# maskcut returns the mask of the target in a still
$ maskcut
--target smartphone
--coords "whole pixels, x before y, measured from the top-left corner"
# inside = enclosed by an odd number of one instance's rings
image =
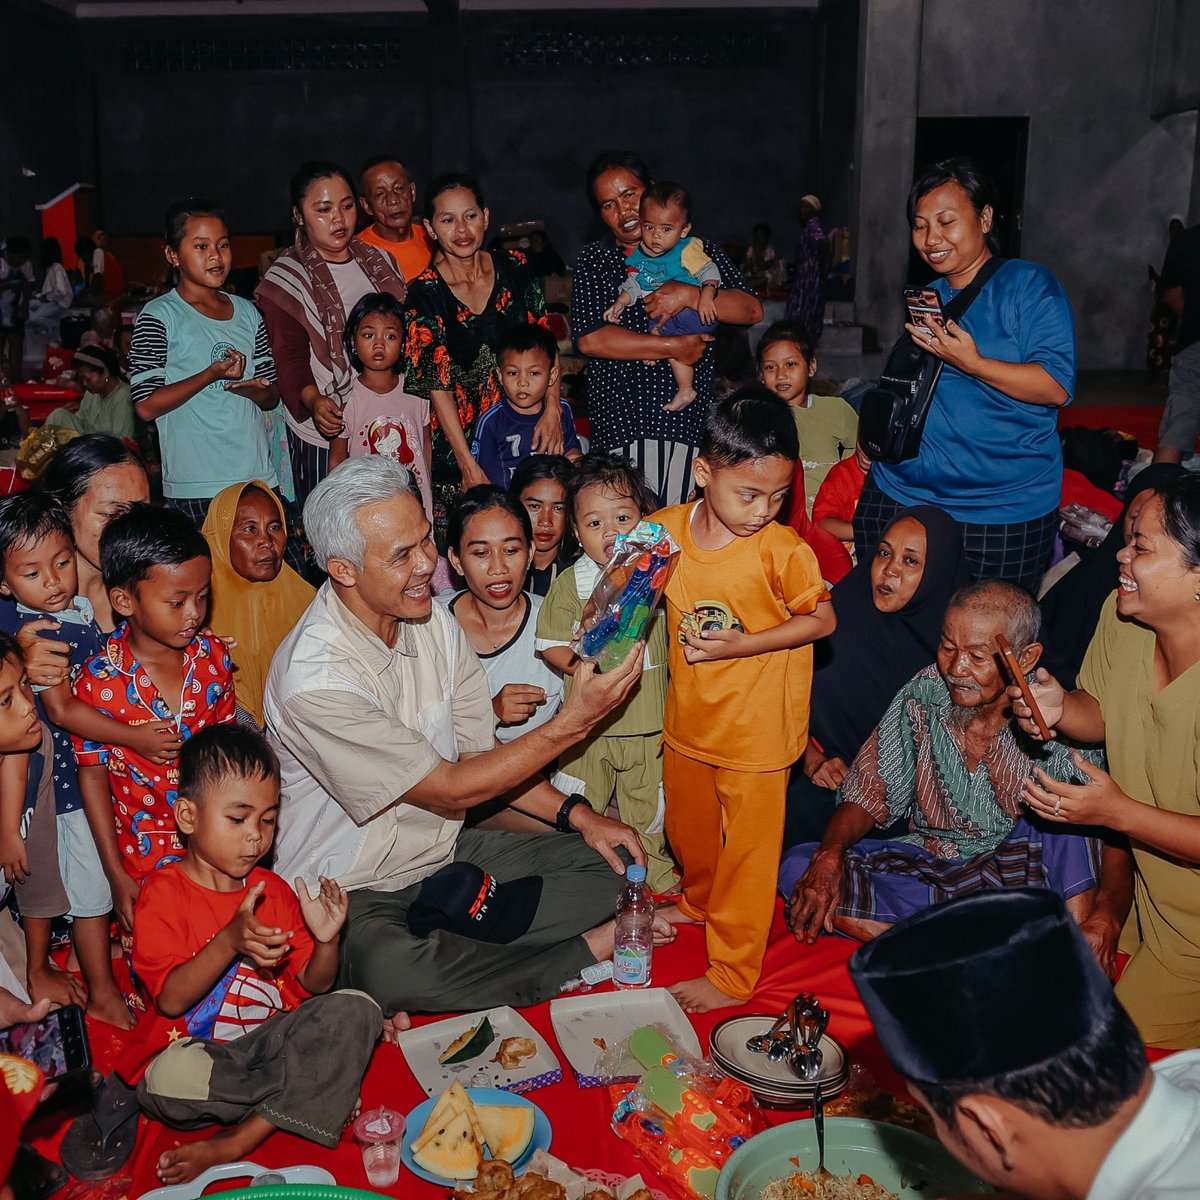
[[[1011,645],[1003,635],[997,635],[997,649],[1013,681],[1020,689],[1022,696],[1030,710],[1034,721],[1045,736],[1049,736],[1050,728],[1043,717],[1022,671]]]
[[[921,326],[945,328],[945,320],[940,298],[936,290],[931,288],[906,287],[903,292],[905,303],[909,313],[911,323]]]
[[[90,1069],[91,1061],[83,1010],[75,1004],[53,1011],[39,1022],[18,1024],[0,1030],[0,1052],[26,1059],[41,1069],[48,1081],[61,1079]]]

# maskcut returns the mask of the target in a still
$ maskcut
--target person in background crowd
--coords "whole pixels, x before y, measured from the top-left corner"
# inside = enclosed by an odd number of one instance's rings
[[[569,485],[576,467],[563,455],[532,455],[517,468],[510,485],[510,492],[527,510],[532,525],[533,549],[526,589],[536,595],[544,597],[559,574],[571,565],[578,551],[569,510]]]
[[[910,1093],[932,1114],[938,1138],[958,1159],[1011,1200],[1170,1200],[1192,1195],[1200,1175],[1200,1052],[1179,1054],[1147,1067],[1145,1046],[1059,899],[1043,890],[982,893],[916,915],[856,952],[848,967],[891,1065],[907,1080]],[[1037,1019],[1013,1020],[1013,1013],[1028,1009],[1033,998]]]
[[[94,346],[76,352],[71,362],[77,379],[84,389],[84,395],[77,405],[55,409],[46,417],[45,424],[73,429],[81,435],[106,434],[132,442],[136,436],[136,423],[130,387],[123,377],[116,353],[105,346]]]
[[[387,292],[403,303],[407,294],[404,280],[389,255],[355,238],[357,202],[349,174],[335,162],[312,161],[302,164],[291,178],[290,191],[295,238],[292,246],[278,256],[254,292],[265,322],[283,402],[297,507],[302,508],[309,493],[328,472],[330,440],[343,434],[341,411],[355,378],[344,344],[345,317],[362,297],[371,292]]]
[[[1058,526],[1062,476],[1062,452],[1057,429],[1057,410],[1072,399],[1076,372],[1074,323],[1070,304],[1058,280],[1043,266],[1016,259],[1003,261],[959,322],[905,325],[914,342],[944,363],[916,457],[897,464],[873,463],[853,521],[858,560],[870,558],[883,528],[900,508],[925,503],[944,509],[964,526],[964,547],[973,578],[1001,578],[1034,591],[1048,563]],[[914,247],[937,277],[932,284],[943,306],[974,279],[996,253],[990,238],[995,216],[993,184],[973,160],[955,157],[925,168],[911,187],[907,206]]]
[[[1170,241],[1159,282],[1163,304],[1179,317],[1179,326],[1171,359],[1168,396],[1159,431],[1159,444],[1154,456],[1154,462],[1179,463],[1195,452],[1197,438],[1200,434],[1200,224],[1181,232]]]
[[[21,381],[25,323],[35,278],[29,239],[21,235],[10,235],[5,244],[4,253],[0,260],[0,374],[13,382]]]
[[[771,242],[772,230],[770,224],[760,223],[753,227],[750,244],[741,268],[747,285],[759,292],[771,292],[784,286],[787,276],[786,264],[779,257]]]
[[[387,253],[393,260],[406,282],[410,282],[430,265],[432,246],[422,223],[413,219],[416,208],[416,186],[402,162],[394,156],[382,154],[369,158],[360,169],[358,179],[358,200],[363,213],[369,222],[359,233],[360,240]]]
[[[44,273],[41,284],[31,299],[29,305],[29,323],[46,327],[56,333],[61,319],[73,304],[74,290],[63,262],[61,246],[57,238],[50,237],[42,239],[41,248],[41,261]]]
[[[802,227],[797,249],[794,277],[785,310],[785,317],[805,330],[815,346],[819,342],[824,322],[824,285],[826,236],[819,217],[821,203],[814,194],[806,194],[800,199],[799,216]]]
[[[640,200],[652,181],[648,166],[630,151],[609,151],[594,159],[587,172],[587,195],[606,230],[603,237],[583,247],[577,259],[573,279],[571,325],[579,352],[589,357],[588,374],[589,404],[593,424],[591,450],[602,453],[619,452],[641,470],[663,505],[683,502],[692,490],[691,469],[713,391],[714,357],[707,334],[658,336],[653,331],[686,308],[698,308],[699,287],[678,282],[666,283],[640,304],[625,309],[617,326],[605,321],[604,315],[626,276],[626,256],[641,240]],[[762,307],[720,246],[707,241],[703,248],[720,270],[721,284],[716,300],[717,317],[723,324],[752,325],[762,318]],[[664,410],[678,389],[667,361],[673,358],[695,366],[696,400],[679,413]]]

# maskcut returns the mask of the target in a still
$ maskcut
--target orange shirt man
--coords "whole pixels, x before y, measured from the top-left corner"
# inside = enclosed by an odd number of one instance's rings
[[[402,163],[392,156],[379,155],[367,160],[359,174],[359,202],[363,212],[371,223],[358,232],[359,239],[390,254],[407,283],[431,264],[432,250],[429,239],[421,223],[413,221],[416,189]]]

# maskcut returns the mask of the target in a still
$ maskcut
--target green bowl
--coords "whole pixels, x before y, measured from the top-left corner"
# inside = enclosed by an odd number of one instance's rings
[[[927,1200],[950,1193],[992,1193],[992,1189],[954,1159],[941,1144],[902,1127],[858,1118],[828,1118],[825,1123],[825,1168],[835,1174],[868,1174],[877,1184],[908,1200]],[[776,1126],[748,1140],[729,1157],[718,1178],[714,1200],[758,1200],[766,1184],[801,1170],[816,1171],[818,1159],[814,1124],[811,1120],[799,1120]]]

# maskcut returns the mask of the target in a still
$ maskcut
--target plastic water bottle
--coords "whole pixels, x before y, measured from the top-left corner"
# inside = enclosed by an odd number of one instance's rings
[[[652,932],[655,906],[645,887],[646,867],[639,865],[629,865],[626,870],[626,885],[618,897],[616,908],[616,925],[614,939],[613,972],[614,983],[620,988],[644,988],[650,985],[653,948]]]

